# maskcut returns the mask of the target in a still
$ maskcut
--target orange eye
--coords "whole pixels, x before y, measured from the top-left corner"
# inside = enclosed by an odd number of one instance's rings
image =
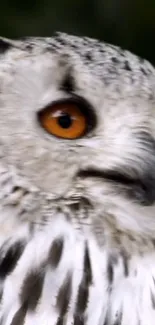
[[[66,139],[76,139],[82,136],[86,132],[87,128],[87,118],[85,114],[83,113],[78,104],[78,103],[67,101],[64,102],[58,102],[46,108],[39,113],[39,119],[41,124],[46,131],[51,134],[58,137]]]

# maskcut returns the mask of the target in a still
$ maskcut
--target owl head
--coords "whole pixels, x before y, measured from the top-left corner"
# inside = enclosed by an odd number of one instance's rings
[[[91,222],[103,231],[106,224],[111,229],[138,236],[153,238],[155,229],[155,70],[148,62],[122,49],[87,38],[80,38],[59,33],[51,38],[28,38],[15,41],[1,38],[0,43],[0,152],[1,162],[15,169],[17,174],[35,187],[42,193],[53,200],[68,200],[89,203],[92,211]]]

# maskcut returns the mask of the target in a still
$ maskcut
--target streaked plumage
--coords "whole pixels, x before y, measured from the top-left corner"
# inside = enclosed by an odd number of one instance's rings
[[[51,38],[31,38],[15,41],[0,39],[0,298],[0,325],[150,325],[154,325],[155,319],[155,70],[149,63],[120,48],[87,38],[80,38],[63,34],[58,34]],[[90,131],[82,137],[75,140],[66,140],[49,135],[39,124],[36,116],[39,111],[55,101],[73,97],[79,98],[89,105],[94,115],[93,126]]]

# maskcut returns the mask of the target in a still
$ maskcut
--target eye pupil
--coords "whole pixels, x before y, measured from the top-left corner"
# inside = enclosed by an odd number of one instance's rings
[[[59,115],[58,122],[59,126],[65,129],[69,128],[72,124],[72,120],[70,115],[66,113],[63,113],[60,117]]]

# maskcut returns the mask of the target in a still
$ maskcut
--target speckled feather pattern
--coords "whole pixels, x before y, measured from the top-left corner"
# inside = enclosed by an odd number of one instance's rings
[[[0,198],[0,325],[153,325],[155,321],[155,71],[150,63],[120,48],[84,37],[78,37],[59,33],[50,38],[28,38],[17,40],[0,39]],[[93,112],[96,121],[94,127],[81,138],[74,140],[64,140],[48,134],[40,126],[37,119],[38,112],[55,101],[69,98],[79,98],[87,103]]]

